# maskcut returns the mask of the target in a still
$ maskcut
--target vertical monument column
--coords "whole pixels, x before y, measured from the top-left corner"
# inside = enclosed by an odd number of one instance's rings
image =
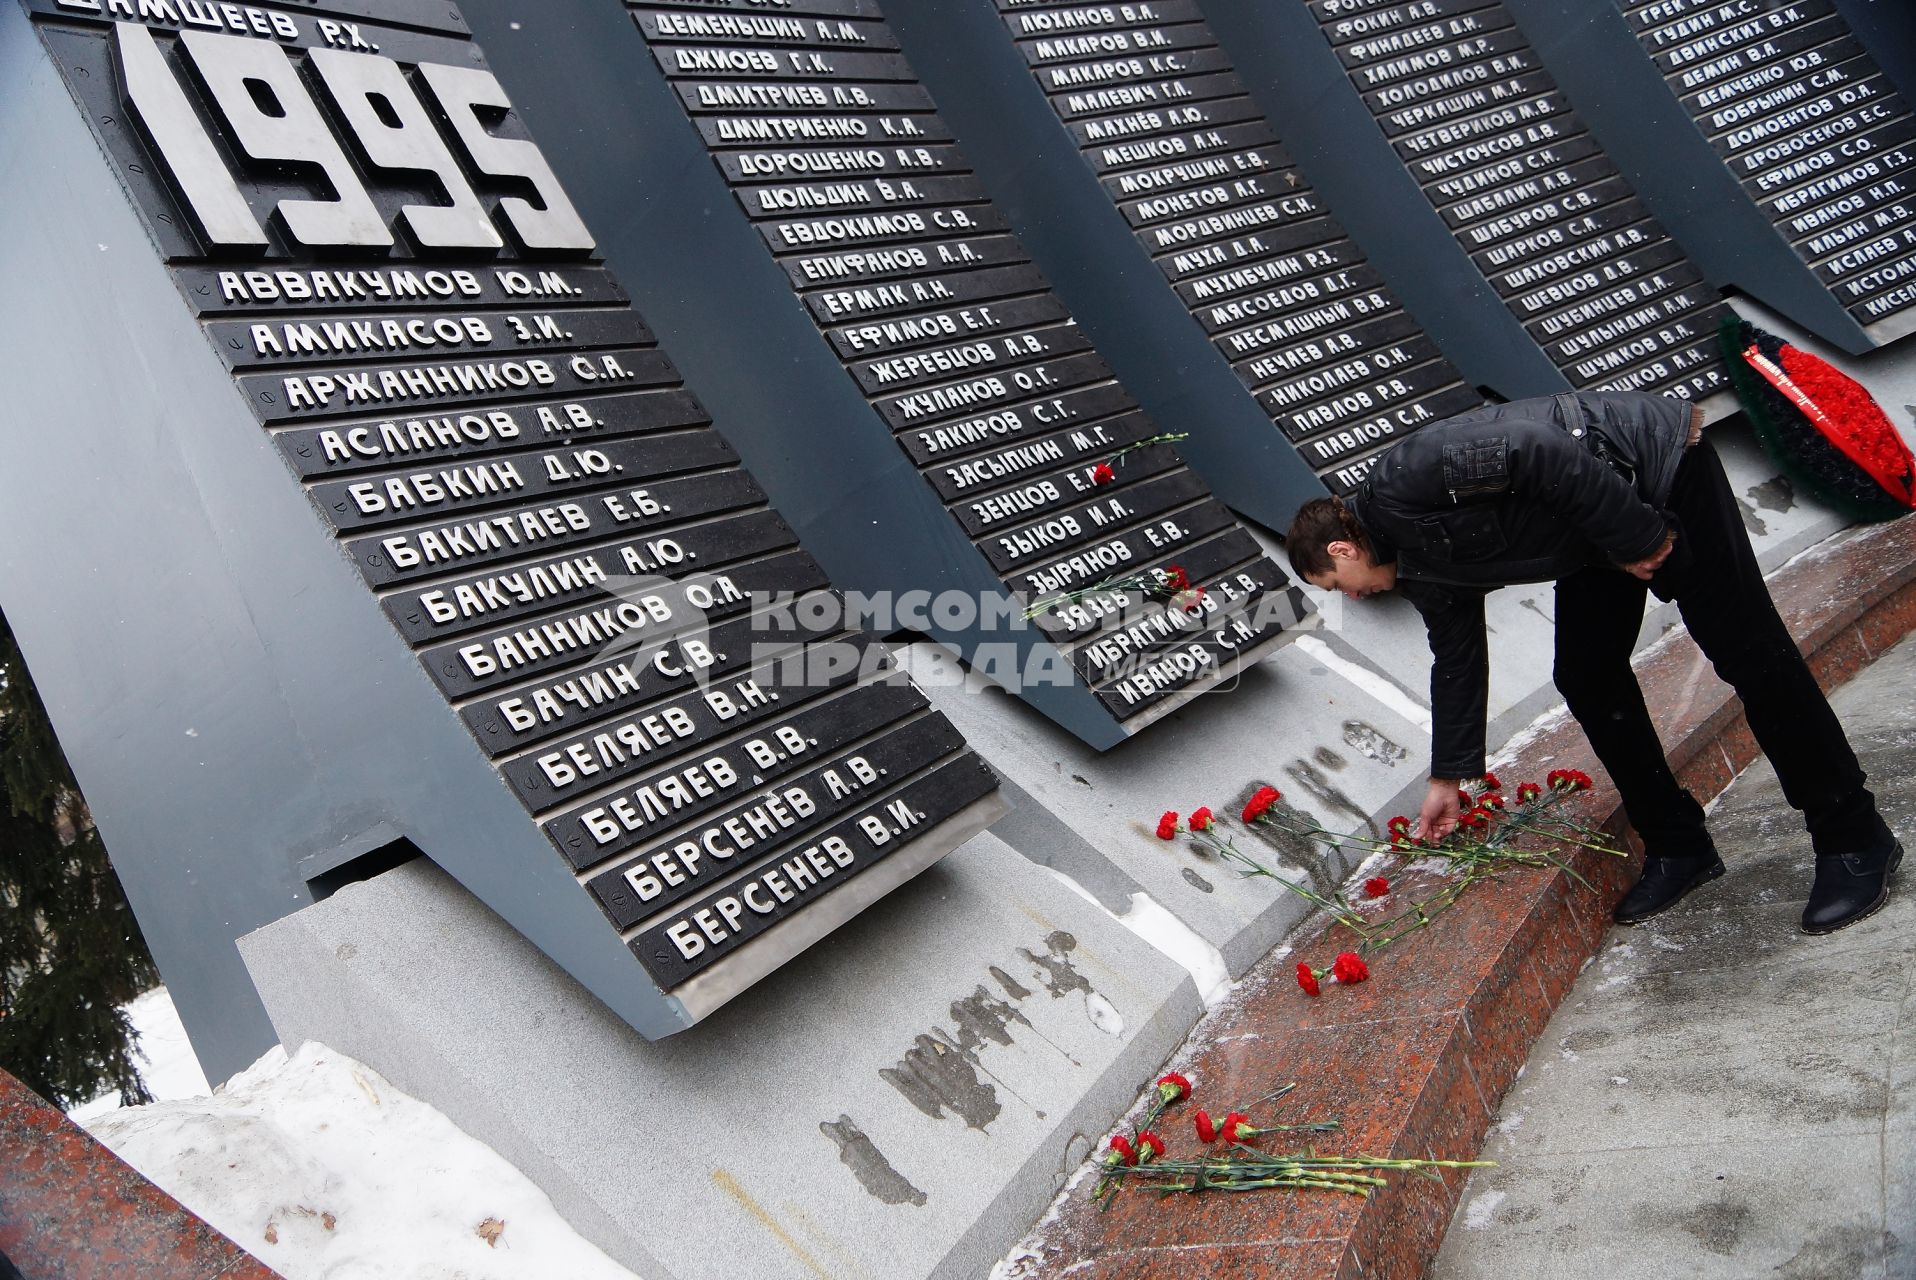
[[[1714,343],[1722,299],[1655,219],[1579,117],[1504,4],[1459,0],[1206,0],[1205,11],[1239,60],[1254,94],[1287,128],[1292,149],[1410,308],[1447,341],[1447,351],[1469,377],[1507,397],[1575,390],[1625,388],[1702,400],[1712,417],[1734,409]]]
[[[963,0],[939,5],[892,4],[886,9],[950,118],[1025,239],[1099,343],[1160,419],[1189,422],[1184,449],[1234,508],[1282,530],[1299,502],[1323,491],[1299,475],[1307,472],[1335,493],[1355,489],[1379,451],[1411,429],[1482,403],[1368,260],[1297,166],[1277,129],[1255,103],[1193,0],[1117,5]]]
[[[778,457],[766,483],[838,582],[903,603],[886,621],[933,635],[1014,694],[1098,749],[1109,748],[1265,655],[1310,615],[1303,597],[1179,455],[1177,434],[1145,415],[1012,233],[875,6],[865,0],[800,0],[771,14],[712,3],[633,6],[620,37],[604,26],[604,10],[525,15],[487,2],[484,21],[521,33],[505,73],[573,131],[554,161],[613,223],[611,261],[660,259],[638,288],[675,348],[716,375],[702,380],[748,456]],[[533,62],[558,50],[592,70],[578,81],[532,85]],[[782,422],[746,407],[777,403]]]
[[[1729,4],[1684,0],[1632,0],[1584,7],[1551,0],[1511,0],[1511,9],[1536,36],[1541,52],[1661,218],[1717,284],[1738,288],[1842,349],[1858,355],[1916,331],[1916,121],[1906,95],[1912,90],[1885,67],[1908,77],[1916,54],[1916,17],[1906,5],[1847,5],[1828,0],[1782,0]]]
[[[54,0],[4,6],[9,117],[46,122],[47,141],[9,153],[8,266],[59,309],[8,331],[6,390],[12,420],[65,426],[19,433],[5,480],[5,602],[133,902],[213,1079],[270,1044],[232,940],[413,852],[433,859],[645,1036],[686,1028],[1001,814],[995,778],[872,639],[846,626],[840,600],[657,345],[452,6],[419,0],[300,9],[150,6],[121,18]],[[100,501],[81,504],[50,476],[107,476]]]

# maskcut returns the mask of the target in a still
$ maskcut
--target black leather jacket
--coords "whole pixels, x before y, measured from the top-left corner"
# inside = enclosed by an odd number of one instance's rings
[[[1681,400],[1628,391],[1560,395],[1489,406],[1422,428],[1385,452],[1351,503],[1381,562],[1396,561],[1399,588],[1425,618],[1432,655],[1432,777],[1473,778],[1483,774],[1488,673],[1483,600],[1488,591],[1509,584],[1555,580],[1590,565],[1631,563],[1654,554],[1672,524],[1663,507],[1688,438],[1692,406]]]

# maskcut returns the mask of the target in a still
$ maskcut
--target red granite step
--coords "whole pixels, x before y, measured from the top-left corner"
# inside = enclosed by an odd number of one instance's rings
[[[277,1275],[142,1176],[13,1077],[0,1070],[0,1251],[27,1280],[275,1280]]]
[[[1556,1007],[1602,942],[1613,904],[1633,880],[1641,853],[1624,860],[1581,849],[1570,864],[1594,886],[1587,889],[1557,869],[1521,871],[1468,895],[1440,919],[1371,959],[1372,980],[1309,998],[1296,987],[1292,970],[1300,958],[1322,967],[1352,940],[1319,918],[1249,973],[1228,1006],[1206,1021],[1178,1064],[1196,1082],[1197,1097],[1172,1108],[1159,1126],[1175,1155],[1196,1152],[1188,1115],[1201,1105],[1217,1116],[1295,1080],[1300,1088],[1254,1118],[1282,1122],[1337,1117],[1343,1130],[1318,1140],[1319,1150],[1454,1159],[1474,1157],[1500,1102]],[[1105,1212],[1089,1204],[1087,1179],[1060,1216],[1040,1232],[1017,1276],[1099,1280],[1282,1277],[1286,1280],[1411,1280],[1425,1272],[1451,1219],[1465,1174],[1455,1170],[1436,1180],[1400,1175],[1370,1199],[1320,1192],[1265,1191],[1164,1197],[1132,1186]],[[1772,594],[1826,688],[1842,683],[1916,625],[1916,519],[1842,534],[1771,575]],[[1677,772],[1699,799],[1717,795],[1758,753],[1735,698],[1680,630],[1637,658],[1639,676]],[[1582,768],[1596,777],[1597,789],[1574,798],[1585,820],[1622,834],[1626,823],[1576,724],[1566,718],[1495,765],[1507,788],[1560,767]],[[1437,873],[1412,869],[1391,875],[1393,891],[1427,897]]]

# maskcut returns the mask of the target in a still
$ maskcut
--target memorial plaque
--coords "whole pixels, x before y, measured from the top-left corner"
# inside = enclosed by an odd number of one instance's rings
[[[1302,595],[1247,537],[1227,538],[1235,522],[1118,380],[1009,228],[876,4],[797,0],[772,12],[743,12],[721,0],[629,0],[632,17],[655,66],[817,330],[870,409],[869,431],[890,431],[973,560],[960,573],[1025,602],[1034,653],[1056,652],[1088,713],[1111,726],[1079,734],[1107,747],[1277,644],[1309,613]],[[1032,74],[1057,87],[1062,112],[1088,134],[1108,133],[1111,119],[1175,102],[1187,131],[1206,121],[1235,128],[1243,122],[1242,89],[1213,42],[1185,28],[1082,30],[1025,48]],[[1321,217],[1309,194],[1175,181],[1120,198],[1142,234],[1182,253]],[[1137,609],[1176,612],[1186,625],[1151,633],[1149,695],[1107,691],[1112,674],[1086,656],[1103,634],[1135,625]],[[1281,164],[1268,131],[1229,155]],[[1335,306],[1359,308],[1361,278],[1323,287]],[[1176,576],[1201,564],[1200,591],[1174,602]],[[918,582],[951,581],[948,564],[923,563]],[[1221,582],[1255,584],[1216,601]]]
[[[1010,43],[1090,176],[1175,293],[1164,301],[1196,318],[1253,403],[1295,439],[1285,419],[1293,409],[1320,408],[1340,429],[1335,446],[1297,451],[1310,473],[1335,492],[1347,492],[1362,479],[1368,458],[1399,434],[1482,401],[1428,342],[1413,348],[1426,363],[1388,390],[1323,381],[1301,402],[1272,389],[1300,385],[1314,370],[1370,364],[1422,332],[1302,176],[1276,130],[1260,112],[1194,0],[1103,6],[1063,0],[995,0],[994,39]],[[1062,269],[1124,269],[1089,238],[1073,243],[1074,259],[1050,258]],[[925,45],[933,46],[937,20],[973,30],[968,14],[912,12]],[[985,116],[978,99],[1001,99],[986,82],[972,91],[967,106],[978,127]],[[1281,526],[1282,499],[1240,507]],[[1227,451],[1207,440],[1205,457],[1215,460]],[[1213,419],[1207,431],[1231,430]]]
[[[446,723],[462,719],[577,893],[628,953],[630,987],[652,987],[651,1036],[694,1022],[777,963],[777,943],[743,968],[724,963],[740,942],[806,912],[812,938],[970,835],[999,811],[992,774],[854,622],[639,317],[456,11],[449,4],[143,5],[23,0],[46,47],[150,232],[191,315],[316,514],[312,533],[336,542],[442,695]],[[831,281],[820,317],[858,375],[889,391],[937,382],[975,358],[997,378],[1032,378],[1085,345],[1013,250],[958,256],[1011,264],[970,275],[912,270],[891,283]],[[744,210],[796,244],[895,239],[864,224],[919,226],[933,242],[990,225],[978,187],[949,148],[790,151],[772,120],[869,121],[870,116],[749,117],[778,146],[728,152]],[[699,105],[811,112],[810,85],[910,79],[880,22],[770,19],[672,11],[640,15],[663,41],[657,52]],[[1153,519],[1196,491],[1158,491],[1157,458],[1105,508]],[[996,539],[1039,552],[1053,527],[1097,518],[1080,502]],[[523,918],[513,872],[480,876],[473,890],[516,923]],[[548,930],[581,927],[572,901],[541,909]],[[884,865],[869,894],[824,896]],[[624,1012],[635,1002],[600,975],[596,993]],[[899,117],[919,139],[936,131],[923,112]],[[768,73],[793,93],[746,92]],[[693,893],[715,894],[716,907],[676,908]]]
[[[1700,400],[1728,386],[1711,346],[1723,303],[1635,195],[1559,92],[1556,82],[1501,0],[1309,0],[1311,12],[1367,106],[1430,202],[1552,364],[1578,389],[1628,388]],[[1523,286],[1539,274],[1507,265],[1554,249],[1564,268],[1540,288]],[[1647,286],[1643,274],[1660,270],[1659,284]]]
[[[1909,198],[1916,170],[1916,116],[1830,0],[1750,0],[1738,5],[1674,3],[1670,0],[1622,0],[1621,11],[1637,41],[1737,182],[1821,285],[1865,332],[1880,341],[1908,331],[1916,314],[1916,202]]]

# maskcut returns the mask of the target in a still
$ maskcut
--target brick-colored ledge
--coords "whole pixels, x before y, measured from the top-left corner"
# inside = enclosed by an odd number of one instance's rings
[[[1200,1104],[1217,1116],[1295,1080],[1301,1086],[1277,1106],[1257,1108],[1254,1118],[1290,1121],[1336,1117],[1343,1129],[1318,1141],[1318,1149],[1468,1160],[1478,1152],[1500,1101],[1560,1001],[1602,942],[1614,903],[1633,881],[1641,853],[1622,859],[1580,850],[1572,862],[1594,891],[1555,869],[1516,872],[1460,901],[1436,922],[1371,959],[1372,980],[1356,987],[1327,986],[1319,1000],[1303,996],[1292,976],[1298,959],[1323,968],[1351,939],[1319,917],[1251,970],[1228,1006],[1207,1021],[1178,1063],[1197,1083],[1198,1097],[1172,1109],[1160,1125],[1175,1156],[1197,1150],[1188,1116]],[[1275,1192],[1164,1197],[1132,1187],[1105,1213],[1090,1206],[1085,1180],[1061,1215],[1039,1233],[1019,1276],[1099,1280],[1283,1277],[1287,1280],[1415,1280],[1435,1256],[1466,1176],[1455,1170],[1439,1181],[1402,1176],[1368,1200],[1329,1193]],[[1770,575],[1771,593],[1825,688],[1838,686],[1916,626],[1916,518],[1840,534]],[[1680,629],[1637,657],[1638,674],[1678,775],[1701,800],[1718,795],[1759,753],[1735,698]],[[1580,798],[1583,819],[1622,835],[1626,826],[1614,795],[1574,721],[1564,716],[1494,765],[1508,790],[1555,767],[1582,767],[1597,779],[1597,789]],[[1393,893],[1429,896],[1436,872],[1410,869],[1391,875]]]
[[[278,1280],[277,1274],[189,1211],[6,1072],[0,1070],[0,1251],[27,1280],[101,1280],[137,1277],[141,1280]]]

